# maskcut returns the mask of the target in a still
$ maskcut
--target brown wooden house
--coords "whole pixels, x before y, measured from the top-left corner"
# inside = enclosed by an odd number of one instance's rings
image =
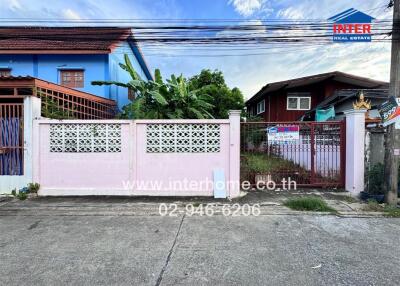
[[[295,121],[299,120],[308,112],[316,107],[322,102],[335,94],[338,90],[351,89],[388,89],[388,83],[371,79],[336,71],[334,72],[324,73],[300,78],[277,82],[267,84],[258,92],[246,102],[247,111],[249,116],[257,116],[262,117],[264,121],[274,122],[283,121]]]

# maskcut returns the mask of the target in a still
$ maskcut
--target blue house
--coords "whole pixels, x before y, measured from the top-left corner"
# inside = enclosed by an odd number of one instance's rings
[[[142,78],[150,80],[152,76],[141,52],[133,36],[130,28],[104,27],[1,27],[0,32],[0,76],[30,76],[68,87],[116,101],[119,109],[134,99],[134,94],[126,88],[113,86],[95,86],[90,83],[94,81],[112,81],[129,82],[130,75],[119,67],[119,63],[124,62],[124,54],[128,55],[135,69]]]

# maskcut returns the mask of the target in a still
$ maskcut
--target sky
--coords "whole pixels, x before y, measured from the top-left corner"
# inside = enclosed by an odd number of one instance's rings
[[[172,73],[189,77],[206,68],[212,70],[217,69],[223,71],[228,86],[241,88],[245,98],[249,98],[268,83],[337,70],[388,82],[390,67],[390,43],[354,43],[352,44],[339,44],[317,47],[294,47],[276,46],[267,50],[247,51],[237,46],[238,50],[225,52],[230,56],[219,56],[222,52],[215,49],[192,48],[185,46],[168,46],[150,47],[142,46],[143,53],[151,71],[158,67],[166,78]],[[234,19],[239,23],[260,23],[264,20],[293,20],[326,19],[347,9],[352,8],[362,11],[378,19],[390,19],[392,11],[386,8],[389,0],[317,0],[155,0],[50,0],[0,0],[0,19],[62,19],[78,21],[84,19],[182,19],[187,19],[187,24],[194,19],[199,23],[206,22],[210,19]],[[265,29],[259,33],[269,33]]]

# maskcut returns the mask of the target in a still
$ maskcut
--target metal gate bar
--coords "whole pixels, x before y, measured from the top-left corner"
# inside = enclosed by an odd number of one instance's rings
[[[248,181],[252,184],[256,184],[257,180],[271,180],[280,186],[283,178],[296,181],[297,186],[310,187],[344,187],[345,177],[345,121],[318,122],[299,122],[247,122],[241,124],[241,181]],[[298,126],[299,130],[299,139],[289,142],[279,143],[268,141],[268,134],[267,130],[272,127],[288,127],[291,126]]]

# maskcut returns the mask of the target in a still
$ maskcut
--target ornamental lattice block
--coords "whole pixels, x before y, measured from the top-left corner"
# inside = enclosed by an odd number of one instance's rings
[[[89,123],[76,124],[60,123],[50,124],[50,152],[81,153],[112,153],[121,152],[121,124]]]
[[[211,153],[220,152],[220,124],[173,124],[169,123],[167,124],[147,124],[146,134],[147,138],[147,147],[146,149],[148,153]]]

